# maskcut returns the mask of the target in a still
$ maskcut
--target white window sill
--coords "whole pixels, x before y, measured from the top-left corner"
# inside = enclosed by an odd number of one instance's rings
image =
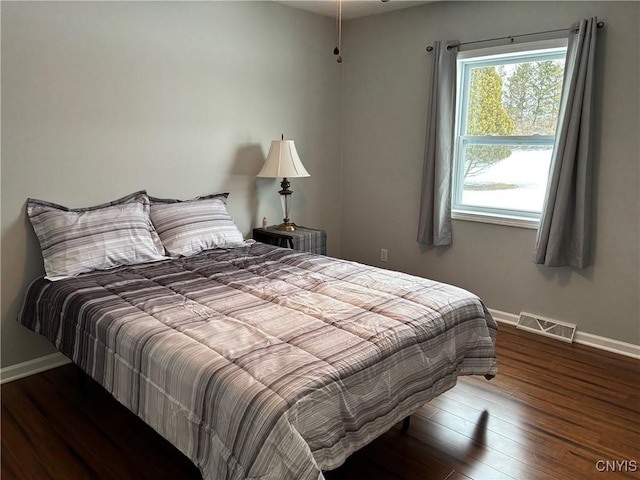
[[[530,218],[502,215],[493,215],[486,213],[482,213],[459,210],[452,210],[452,219],[459,220],[493,224],[538,230],[539,224],[539,220]]]

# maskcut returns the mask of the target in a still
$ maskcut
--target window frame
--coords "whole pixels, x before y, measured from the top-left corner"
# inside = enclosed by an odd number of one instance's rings
[[[465,135],[467,123],[467,108],[470,89],[462,87],[470,84],[470,76],[472,68],[520,63],[524,61],[542,61],[566,58],[568,39],[563,37],[555,39],[506,45],[459,52],[457,56],[457,86],[451,200],[451,210],[453,219],[538,229],[541,213],[537,212],[504,208],[485,207],[462,204],[464,161],[465,147],[469,145],[540,145],[553,147],[555,135],[498,136],[488,135]]]

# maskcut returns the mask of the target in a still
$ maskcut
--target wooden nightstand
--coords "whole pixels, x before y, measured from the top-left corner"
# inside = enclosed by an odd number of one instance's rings
[[[257,228],[253,228],[253,237],[256,241],[287,248],[291,248],[300,251],[326,255],[326,230],[321,230],[298,226],[295,231],[291,232],[277,230],[275,227]]]

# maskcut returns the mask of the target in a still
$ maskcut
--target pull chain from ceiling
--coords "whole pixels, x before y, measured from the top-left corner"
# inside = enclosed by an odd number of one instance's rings
[[[336,46],[333,51],[334,55],[337,55],[337,62],[342,63],[343,59],[341,54],[342,44],[342,0],[336,0],[336,35],[337,37],[336,42]]]

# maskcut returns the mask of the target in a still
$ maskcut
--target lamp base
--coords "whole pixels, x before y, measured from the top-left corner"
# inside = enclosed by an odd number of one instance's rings
[[[290,231],[295,231],[297,226],[295,223],[291,222],[285,222],[276,226],[276,229],[280,231],[287,231],[292,232]]]

